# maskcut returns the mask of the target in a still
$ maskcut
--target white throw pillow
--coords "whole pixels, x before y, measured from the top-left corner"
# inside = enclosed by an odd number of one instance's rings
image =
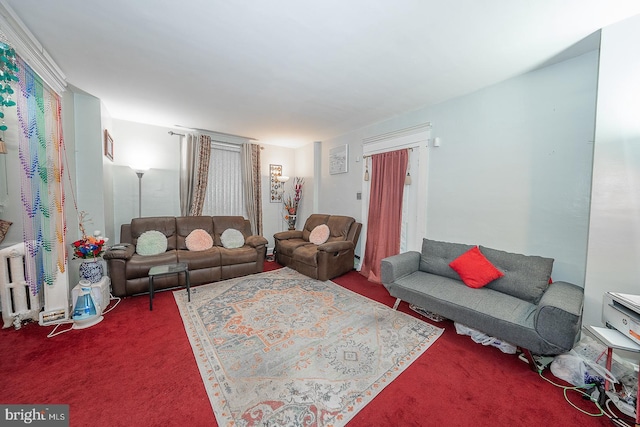
[[[317,245],[321,245],[327,241],[330,235],[330,229],[326,224],[322,224],[315,227],[311,232],[309,236],[309,241]]]
[[[146,256],[164,253],[167,249],[168,244],[166,236],[162,232],[154,230],[143,232],[137,240],[136,247],[136,252],[140,255]]]
[[[235,229],[229,228],[224,231],[221,236],[221,240],[223,247],[230,249],[235,248],[239,248],[243,246],[245,241],[243,234],[239,231]]]

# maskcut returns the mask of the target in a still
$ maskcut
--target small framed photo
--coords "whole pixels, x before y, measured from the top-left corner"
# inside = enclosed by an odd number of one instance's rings
[[[329,170],[330,174],[348,173],[348,145],[345,145],[336,147],[330,149],[329,154]]]
[[[104,154],[109,160],[113,161],[113,140],[107,129],[105,129],[104,132]]]

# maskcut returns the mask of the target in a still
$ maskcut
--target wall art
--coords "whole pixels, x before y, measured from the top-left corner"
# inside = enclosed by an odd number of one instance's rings
[[[283,187],[284,183],[279,182],[276,178],[282,175],[282,165],[270,164],[270,202],[275,203],[280,203],[282,200],[283,191]]]
[[[344,173],[348,172],[348,144],[343,146],[335,147],[330,149],[329,154],[329,170],[330,174],[337,174]]]

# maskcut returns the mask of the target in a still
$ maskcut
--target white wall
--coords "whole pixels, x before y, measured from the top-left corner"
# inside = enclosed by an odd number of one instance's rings
[[[7,149],[7,154],[0,154],[0,204],[0,219],[12,222],[5,239],[0,244],[0,248],[6,247],[23,241],[23,207],[20,196],[21,180],[21,167],[18,154],[18,132],[20,126],[17,119],[17,107],[5,108],[5,122],[9,129],[4,132],[3,138]]]
[[[362,138],[432,122],[432,136],[442,138],[442,147],[429,147],[428,191],[420,196],[426,198],[427,208],[426,226],[428,238],[473,244],[480,244],[508,251],[555,258],[553,280],[565,280],[583,287],[586,258],[591,170],[596,93],[598,53],[594,51],[573,59],[534,71],[469,95],[429,108],[422,108],[323,142],[323,160],[327,157],[329,148],[342,144],[350,144],[349,174],[329,175],[327,166],[323,164],[321,203],[321,211],[346,214],[360,219],[361,206],[354,196],[360,188],[364,164],[356,161],[362,150]]]
[[[277,232],[287,230],[288,227],[283,218],[284,214],[282,203],[272,203],[270,200],[270,164],[282,165],[282,174],[290,177],[290,181],[285,184],[285,192],[292,192],[292,182],[297,173],[295,161],[295,154],[294,149],[265,144],[260,144],[264,148],[261,152],[262,210],[263,208],[263,235],[268,241],[268,247],[273,249],[274,245],[273,235]],[[304,199],[301,205],[303,209],[307,199]],[[307,192],[308,186],[304,185],[303,191]],[[298,230],[302,226],[297,223]]]
[[[116,242],[120,240],[120,224],[130,223],[131,219],[138,217],[139,207],[139,180],[131,166],[145,166],[149,168],[144,174],[142,180],[142,217],[161,216],[180,216],[179,191],[180,137],[168,134],[169,128],[113,119],[113,129],[109,129],[114,141],[113,179],[114,205],[115,211],[114,215]]]
[[[585,305],[584,324],[601,325],[602,295],[608,291],[635,294],[640,294],[640,80],[638,73],[640,69],[640,53],[637,47],[640,43],[640,17],[635,17],[605,28],[602,32],[593,176],[587,271],[585,291]]]
[[[553,278],[584,286],[597,77],[597,52],[593,52],[538,70],[427,110],[426,114],[433,125],[432,136],[441,138],[441,146],[432,148],[429,165],[429,181],[427,215],[427,234],[429,238],[484,245],[507,251],[554,258]]]

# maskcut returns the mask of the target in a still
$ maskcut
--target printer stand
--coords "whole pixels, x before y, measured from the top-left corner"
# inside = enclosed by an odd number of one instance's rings
[[[620,332],[616,330],[603,327],[588,326],[583,327],[593,336],[607,347],[607,353],[606,366],[607,370],[611,371],[613,349],[623,350],[633,352],[640,353],[640,346]],[[640,398],[636,395],[635,422],[636,427],[640,426]],[[609,388],[609,383],[606,379],[604,388],[607,392]],[[640,374],[638,380],[638,388],[640,394]]]

